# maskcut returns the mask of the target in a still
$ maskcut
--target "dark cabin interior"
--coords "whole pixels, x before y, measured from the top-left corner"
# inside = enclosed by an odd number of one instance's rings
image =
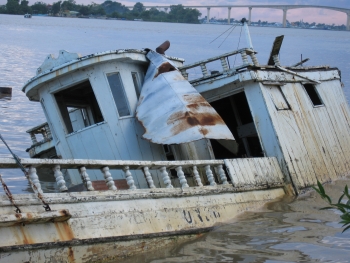
[[[232,95],[210,103],[211,105],[218,113],[222,118],[234,136],[238,145],[238,151],[235,153],[227,149],[220,143],[216,140],[211,140],[213,151],[216,159],[238,158],[251,157],[263,157],[264,155],[259,138],[256,132],[253,120],[246,97],[244,92],[237,93],[239,94]]]

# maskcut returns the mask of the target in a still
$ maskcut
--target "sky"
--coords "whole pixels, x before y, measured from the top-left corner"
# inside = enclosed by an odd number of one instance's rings
[[[339,7],[350,9],[350,0],[225,0],[227,1],[219,0],[143,0],[141,1],[145,6],[168,5],[177,5],[175,4],[189,5],[250,5],[248,4],[266,5],[270,4],[275,5],[284,4],[315,5]],[[291,22],[299,21],[332,24],[338,25],[345,24],[347,17],[345,13],[324,9],[305,8],[303,9],[288,10],[287,15],[287,19]],[[252,13],[252,21],[257,21],[282,22],[283,13],[282,10],[262,8],[264,9],[253,8]],[[248,18],[249,13],[248,8],[233,8],[231,11],[231,18],[240,19],[244,17]],[[228,14],[228,10],[225,8],[212,8],[210,11],[210,17],[223,18],[227,18]],[[77,4],[82,4],[87,5],[93,2],[99,4],[104,2],[106,0],[75,0]],[[137,1],[132,1],[125,0],[121,1],[115,1],[128,6],[133,6]],[[202,17],[206,16],[207,12],[206,8],[198,9],[202,14]],[[39,0],[46,3],[56,2],[59,0]],[[37,0],[29,0],[30,5],[34,4]],[[7,0],[0,0],[0,4],[6,4]]]

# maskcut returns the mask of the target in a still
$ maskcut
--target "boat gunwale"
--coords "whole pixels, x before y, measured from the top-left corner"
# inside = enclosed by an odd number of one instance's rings
[[[249,185],[247,184],[242,187],[236,187],[231,184],[211,186],[210,185],[198,187],[198,186],[185,188],[165,188],[143,189],[137,189],[133,190],[127,189],[117,190],[89,191],[73,192],[51,193],[44,193],[43,195],[45,202],[51,205],[54,204],[67,204],[99,202],[112,202],[127,201],[143,199],[183,198],[201,196],[219,195],[244,193],[254,191],[260,191],[284,189],[287,185],[283,182],[277,182],[273,184]],[[40,205],[42,204],[35,194],[12,194],[17,205],[20,206]],[[6,195],[0,195],[0,207],[11,207],[12,204]]]

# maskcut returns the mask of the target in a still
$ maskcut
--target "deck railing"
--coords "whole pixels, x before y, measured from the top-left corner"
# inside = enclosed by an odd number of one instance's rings
[[[32,141],[33,145],[40,143],[42,143],[52,139],[52,135],[48,123],[44,123],[31,129],[25,132],[29,133]],[[43,137],[43,139],[42,140],[38,140],[36,136],[37,134],[41,134]]]
[[[144,174],[150,188],[156,188],[152,175],[151,170],[159,170],[164,184],[166,188],[173,188],[168,171],[174,168],[182,188],[189,187],[182,168],[191,168],[196,185],[202,187],[203,185],[197,169],[204,168],[206,176],[211,187],[217,185],[214,178],[212,168],[216,168],[217,173],[221,184],[228,184],[226,174],[223,168],[224,160],[214,160],[168,161],[127,161],[103,160],[55,159],[21,159],[21,164],[26,168],[30,179],[35,186],[33,190],[36,192],[42,193],[40,182],[37,175],[36,168],[40,167],[45,168],[51,168],[59,190],[63,192],[68,191],[61,169],[77,169],[81,176],[83,183],[88,191],[94,191],[90,178],[88,174],[88,169],[99,169],[103,175],[107,186],[109,190],[118,190],[110,173],[110,169],[120,169],[124,171],[125,178],[130,189],[136,189],[134,179],[130,170],[136,170],[141,169]],[[0,158],[0,168],[18,168],[15,160],[11,158]]]
[[[250,66],[259,66],[257,58],[255,54],[258,53],[253,50],[248,48],[245,48],[237,50],[218,56],[214,57],[201,61],[190,64],[179,68],[180,71],[184,78],[188,79],[188,75],[187,70],[193,68],[200,67],[202,73],[202,77],[190,81],[192,82],[197,81],[208,78],[217,74],[209,74],[206,64],[212,62],[221,60],[220,61],[223,70],[218,73],[223,72],[233,71]],[[241,65],[230,69],[228,62],[228,57],[232,56],[240,54],[243,62]],[[251,59],[250,63],[248,59],[248,55]]]

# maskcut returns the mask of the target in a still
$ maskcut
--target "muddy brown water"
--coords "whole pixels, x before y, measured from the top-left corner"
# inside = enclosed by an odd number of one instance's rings
[[[259,211],[243,213],[233,221],[217,227],[212,231],[206,233],[190,242],[177,244],[173,246],[163,248],[125,259],[114,261],[127,263],[138,262],[150,262],[154,263],[177,262],[253,262],[259,263],[292,262],[335,262],[339,263],[350,262],[350,230],[342,233],[342,225],[338,223],[340,219],[338,210],[318,210],[328,204],[320,196],[313,191],[309,192],[297,198],[288,196],[283,199],[269,203]],[[350,177],[325,186],[326,191],[331,197],[333,201],[337,202],[346,184],[350,186]]]

